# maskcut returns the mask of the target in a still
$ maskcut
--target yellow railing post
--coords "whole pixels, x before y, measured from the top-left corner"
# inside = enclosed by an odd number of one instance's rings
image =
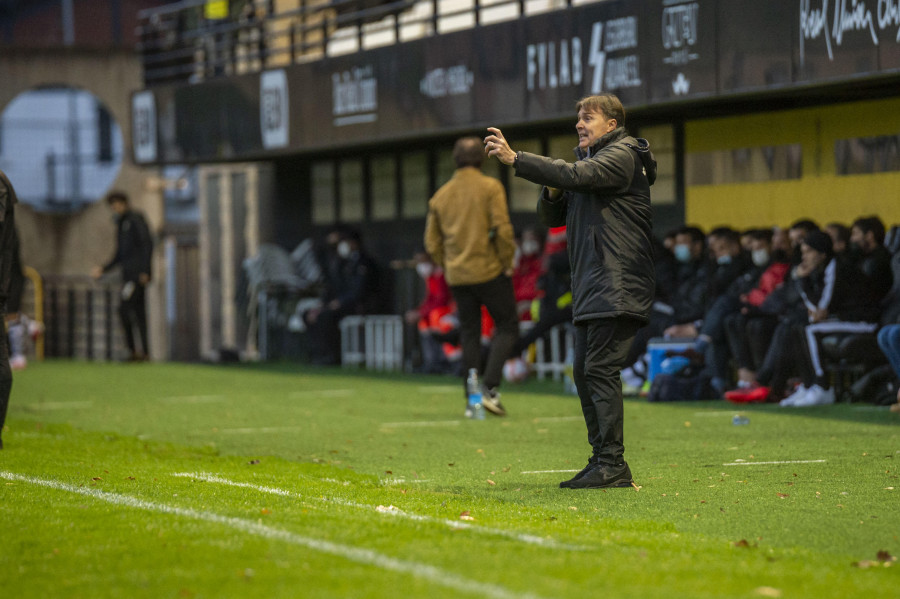
[[[34,288],[34,319],[43,326],[43,281],[41,276],[36,270],[31,267],[25,266],[23,270],[25,277],[31,281]],[[35,342],[35,355],[38,360],[43,360],[44,356],[44,334],[38,336]]]

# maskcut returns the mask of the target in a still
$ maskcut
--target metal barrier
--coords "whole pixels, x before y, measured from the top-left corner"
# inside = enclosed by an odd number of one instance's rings
[[[125,354],[117,313],[118,302],[117,293],[118,285],[112,281],[97,282],[87,276],[46,276],[43,282],[44,294],[42,308],[45,319],[44,352],[46,356],[104,361],[111,361]]]
[[[534,372],[539,380],[544,380],[548,372],[554,381],[562,380],[567,368],[567,356],[574,354],[574,332],[571,324],[560,324],[551,328],[544,337],[535,340],[535,361],[533,365]],[[549,341],[549,353],[547,346]]]
[[[403,369],[403,318],[396,315],[367,315],[363,316],[347,316],[340,321],[342,365],[346,367],[364,365],[366,369],[384,371],[397,371]]]

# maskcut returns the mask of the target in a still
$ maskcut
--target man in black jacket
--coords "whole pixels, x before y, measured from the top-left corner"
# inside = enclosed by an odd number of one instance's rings
[[[106,265],[93,267],[92,276],[97,279],[117,266],[121,268],[122,282],[119,313],[124,330],[126,343],[130,352],[129,361],[143,361],[149,358],[149,346],[147,328],[145,296],[145,288],[151,279],[151,267],[153,243],[149,229],[142,214],[131,209],[127,195],[120,191],[114,191],[107,195],[107,201],[114,213],[117,230],[117,247],[113,257]],[[136,348],[133,328],[137,328],[140,337],[141,349]]]
[[[576,326],[574,376],[593,452],[586,467],[560,487],[569,488],[603,488],[632,486],[632,474],[624,458],[622,389],[619,375],[635,333],[648,319],[654,296],[654,269],[651,224],[650,186],[656,177],[656,164],[646,140],[630,137],[624,129],[625,109],[614,95],[588,96],[577,103],[578,162],[572,163],[512,150],[499,129],[489,127],[485,151],[505,164],[513,166],[518,177],[543,185],[538,208],[542,220],[547,227],[567,226],[568,249],[572,272],[573,321]]]
[[[5,318],[6,307],[9,291],[14,259],[18,246],[14,218],[14,209],[17,199],[13,186],[5,174],[0,170],[0,318]],[[8,336],[4,333],[0,338],[0,436],[4,426],[12,384],[12,374],[9,361],[9,351]],[[0,438],[0,450],[4,446]]]

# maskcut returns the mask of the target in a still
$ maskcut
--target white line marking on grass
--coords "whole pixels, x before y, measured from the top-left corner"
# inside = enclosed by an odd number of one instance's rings
[[[562,417],[541,417],[535,418],[531,421],[535,423],[542,422],[557,422],[578,421],[580,422],[584,420],[583,416],[564,416]]]
[[[191,396],[178,396],[162,397],[158,400],[165,403],[181,404],[183,403],[190,404],[198,404],[215,403],[225,401],[226,397],[222,395],[195,395]]]
[[[324,389],[322,390],[308,390],[292,392],[288,395],[289,399],[300,399],[314,397],[345,397],[353,395],[354,391],[351,389]]]
[[[521,474],[534,474],[555,473],[563,473],[580,472],[576,469],[565,469],[563,470],[544,470],[526,471],[522,471]]]
[[[816,460],[798,460],[776,461],[750,462],[741,462],[723,463],[722,466],[743,466],[766,465],[789,464],[823,463],[825,463],[826,459],[818,459]]]
[[[450,528],[460,530],[469,530],[477,533],[501,536],[525,543],[552,548],[576,551],[583,551],[592,549],[588,547],[566,544],[535,535],[518,533],[511,531],[475,525],[469,522],[438,518],[407,512],[397,509],[386,512],[373,505],[354,502],[338,498],[330,498],[319,496],[304,498],[301,494],[283,489],[235,481],[205,473],[173,473],[172,476],[195,479],[234,487],[251,489],[260,492],[301,499],[313,499],[321,502],[328,503],[391,515],[416,521],[442,524]]]
[[[71,402],[43,402],[35,404],[26,405],[27,408],[42,411],[47,411],[73,409],[90,409],[93,405],[93,401],[73,401]]]
[[[281,433],[301,431],[307,429],[307,427],[299,426],[286,426],[284,427],[260,427],[232,428],[220,429],[218,432],[226,434],[246,434],[269,433]]]
[[[372,550],[304,536],[249,520],[221,515],[214,512],[197,510],[144,500],[135,497],[76,486],[53,480],[34,478],[4,471],[0,473],[0,477],[13,481],[23,482],[89,497],[115,505],[187,518],[225,526],[251,535],[304,547],[368,566],[410,575],[444,587],[463,592],[512,599],[522,597],[538,599],[537,595],[519,593],[498,585],[468,579],[427,564],[391,557]]]
[[[458,420],[447,420],[445,421],[422,421],[400,422],[390,422],[381,424],[381,428],[393,428],[416,427],[428,427],[451,426],[458,426],[461,422]]]

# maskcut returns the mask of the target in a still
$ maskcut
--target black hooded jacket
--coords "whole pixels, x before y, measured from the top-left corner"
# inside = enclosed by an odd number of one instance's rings
[[[546,187],[541,192],[538,211],[544,224],[551,227],[566,225],[569,256],[572,272],[573,322],[578,323],[603,318],[626,317],[647,321],[654,299],[655,286],[651,220],[650,187],[656,177],[656,163],[646,140],[633,138],[621,127],[604,135],[586,153],[576,147],[577,162],[569,163],[524,152],[518,152],[515,167],[517,176],[533,182],[563,190],[562,196],[553,202]]]

